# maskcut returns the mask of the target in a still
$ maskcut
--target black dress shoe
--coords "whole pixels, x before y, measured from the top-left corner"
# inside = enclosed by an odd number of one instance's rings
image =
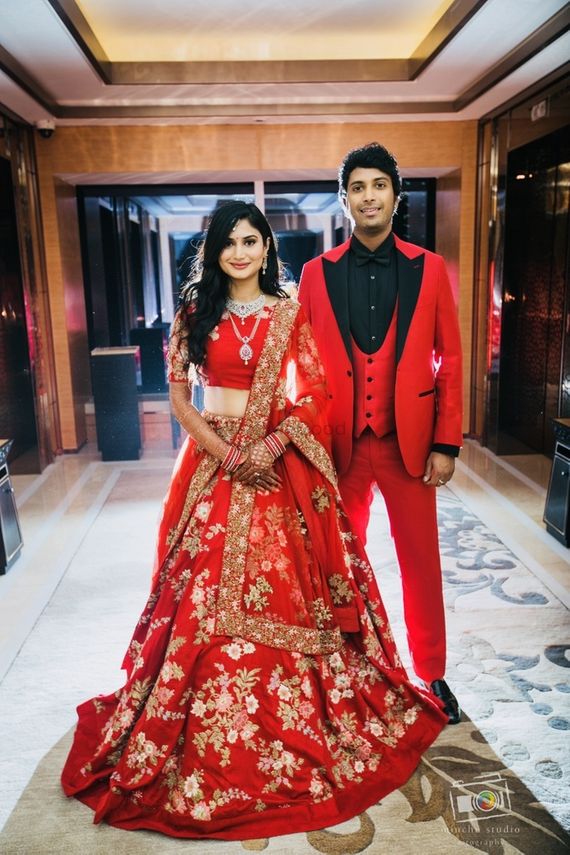
[[[429,688],[434,695],[444,703],[443,711],[448,717],[449,724],[456,724],[460,722],[461,716],[461,711],[457,700],[445,680],[441,679],[432,682]]]

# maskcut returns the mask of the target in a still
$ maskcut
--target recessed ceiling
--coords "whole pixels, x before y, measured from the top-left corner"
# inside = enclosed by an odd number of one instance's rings
[[[77,4],[111,62],[161,62],[303,60],[407,58],[412,54],[454,0],[409,0],[405,3],[383,3],[378,0],[348,0],[344,2],[310,2],[299,0],[269,4],[264,0],[250,0],[246,3],[229,0],[193,0],[173,0],[141,3],[137,0],[81,0]]]
[[[9,112],[31,123],[50,118],[58,124],[219,122],[368,121],[381,117],[402,120],[479,118],[544,78],[567,74],[570,53],[569,4],[560,0],[444,0],[289,0],[282,4],[267,0],[91,0],[0,0],[0,101]]]

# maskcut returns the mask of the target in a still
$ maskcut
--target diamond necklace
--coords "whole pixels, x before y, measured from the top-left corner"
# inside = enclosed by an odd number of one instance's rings
[[[228,298],[226,301],[226,306],[230,313],[237,315],[241,320],[241,324],[243,325],[246,318],[257,313],[263,308],[265,301],[265,296],[262,292],[255,300],[247,302],[241,302]]]
[[[230,311],[229,316],[235,335],[242,344],[238,352],[240,357],[244,362],[246,366],[254,356],[250,343],[253,339],[257,331],[263,311],[264,305],[262,304],[258,312],[257,317],[250,335],[248,336],[242,336],[238,329]]]

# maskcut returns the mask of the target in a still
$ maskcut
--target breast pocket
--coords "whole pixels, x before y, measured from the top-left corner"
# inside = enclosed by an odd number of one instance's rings
[[[419,393],[418,392],[418,397],[424,397],[435,394],[435,388],[431,388],[431,389],[423,391]]]

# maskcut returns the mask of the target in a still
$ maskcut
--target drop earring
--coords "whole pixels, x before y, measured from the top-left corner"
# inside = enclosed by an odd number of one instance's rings
[[[265,275],[267,270],[267,256],[264,256],[261,268],[262,274],[263,275]]]

